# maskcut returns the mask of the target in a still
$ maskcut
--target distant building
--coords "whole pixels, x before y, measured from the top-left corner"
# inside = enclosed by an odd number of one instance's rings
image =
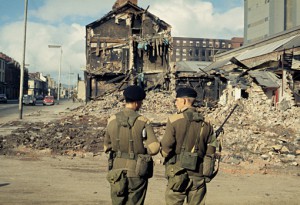
[[[244,0],[244,34],[245,44],[258,41],[264,39],[268,37],[293,28],[300,25],[300,0]]]
[[[3,53],[0,52],[0,93],[2,93],[6,94],[7,98],[10,99],[18,99],[19,95],[20,85],[20,64],[12,58]],[[24,68],[24,76],[23,93],[27,93],[28,87],[28,69]]]
[[[237,48],[243,45],[243,38],[236,37],[231,39],[232,40],[218,39],[197,38],[179,37],[173,37],[173,51],[172,60],[173,62],[186,61],[214,61],[214,54],[221,53],[230,50],[234,48]]]
[[[44,96],[48,95],[48,89],[47,78],[42,75],[42,73],[37,72],[35,73],[29,73],[28,88],[28,93],[29,95],[33,95],[35,96],[40,95]]]
[[[50,77],[49,73],[46,77],[47,78],[48,86],[48,95],[53,96],[56,98],[57,96],[56,91],[56,87],[55,85],[56,83],[54,79]]]
[[[4,59],[0,57],[0,94],[6,93],[5,92],[5,75],[6,63],[5,59]]]

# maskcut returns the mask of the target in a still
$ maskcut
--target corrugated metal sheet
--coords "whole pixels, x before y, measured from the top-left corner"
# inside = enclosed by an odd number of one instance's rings
[[[274,51],[278,48],[283,46],[285,44],[289,42],[293,39],[299,36],[293,36],[291,37],[274,42],[260,47],[248,50],[237,56],[236,58],[241,61],[242,60],[243,60],[259,56],[264,55],[268,53],[270,53]]]
[[[215,62],[214,62],[204,69],[208,70],[207,71],[220,68],[226,65],[230,64],[230,59],[232,58],[228,58],[228,59],[223,60]]]
[[[267,88],[276,88],[280,87],[278,83],[276,82],[279,80],[276,76],[276,75],[270,72],[264,71],[250,71],[249,74],[252,78],[256,78],[255,79],[258,83],[260,85]]]
[[[294,47],[299,47],[300,45],[300,35],[298,35],[296,36],[288,42],[284,44],[284,45],[279,48],[281,49],[290,49]]]
[[[176,71],[179,72],[203,72],[198,68],[200,68],[205,71],[206,71],[206,67],[210,65],[211,63],[212,62],[200,61],[181,61],[176,63]]]

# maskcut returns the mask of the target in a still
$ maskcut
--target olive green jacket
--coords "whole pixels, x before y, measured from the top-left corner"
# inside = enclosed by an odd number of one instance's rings
[[[133,150],[134,154],[145,154],[156,155],[159,151],[160,144],[155,136],[154,132],[149,120],[144,117],[139,115],[136,119],[134,123],[132,128]],[[104,149],[105,153],[110,151],[120,151],[123,153],[129,153],[131,148],[130,147],[129,139],[130,137],[130,130],[125,127],[120,127],[119,136],[119,150],[118,149],[117,141],[118,127],[117,115],[121,113],[117,113],[108,119],[107,129],[104,141]],[[114,158],[113,169],[123,169],[128,171],[126,176],[132,177],[136,177],[134,172],[136,164],[136,160],[121,158]],[[125,108],[121,112],[126,116],[135,118],[139,114],[131,109]],[[146,135],[147,136],[143,137],[143,130]]]
[[[199,176],[203,176],[202,172],[203,168],[203,157],[207,154],[211,154],[215,153],[216,140],[214,132],[212,126],[208,123],[204,121],[204,117],[199,113],[197,112],[195,108],[191,107],[192,108],[187,108],[182,111],[171,116],[168,119],[165,133],[161,141],[161,153],[163,157],[167,160],[171,158],[176,155],[180,155],[185,136],[187,138],[185,148],[185,152],[194,152],[195,148],[196,138],[199,137],[198,142],[198,150],[197,152],[200,157],[200,163],[196,171],[188,171],[189,175]],[[184,113],[188,112],[192,115],[196,115],[200,120],[199,122],[193,121],[190,124],[189,131],[186,131],[187,123]],[[175,164],[179,164],[178,159]]]

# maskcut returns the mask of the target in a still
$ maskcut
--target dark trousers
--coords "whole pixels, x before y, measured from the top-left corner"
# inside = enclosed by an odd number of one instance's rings
[[[118,196],[117,193],[113,192],[112,188],[111,190],[112,205],[143,205],[145,200],[148,183],[148,179],[145,179],[137,177],[127,177],[128,182],[127,186],[127,190],[125,192],[122,196]]]

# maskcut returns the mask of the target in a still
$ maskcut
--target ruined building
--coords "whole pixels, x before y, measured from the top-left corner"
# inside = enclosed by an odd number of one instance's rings
[[[168,74],[170,71],[170,64],[171,26],[148,11],[149,6],[146,10],[137,6],[137,0],[126,1],[124,0],[117,0],[113,6],[110,12],[100,19],[86,25],[86,68],[85,72],[86,90],[87,99],[94,99],[105,94],[121,89],[129,83],[134,83],[142,86],[146,89],[161,87],[168,88],[169,84],[169,79]]]

